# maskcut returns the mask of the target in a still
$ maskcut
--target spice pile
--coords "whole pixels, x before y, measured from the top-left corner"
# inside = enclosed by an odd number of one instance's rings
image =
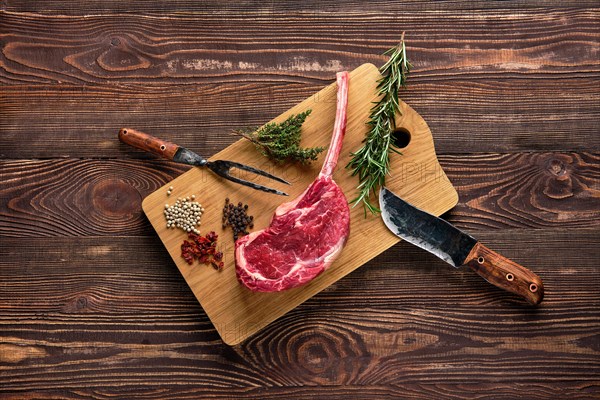
[[[264,156],[281,163],[288,161],[309,164],[313,161],[317,160],[319,154],[325,150],[325,147],[302,148],[300,145],[301,141],[301,128],[305,120],[311,114],[311,108],[304,112],[288,117],[283,123],[269,123],[260,128],[254,129],[246,129],[234,131],[234,133],[243,137],[254,143]]]
[[[223,258],[223,253],[216,251],[216,248],[218,236],[213,230],[204,236],[199,235],[195,233],[189,233],[187,237],[191,240],[185,240],[181,246],[182,256],[189,265],[193,264],[194,260],[208,265],[210,264],[215,269],[221,271],[224,265]]]
[[[201,223],[201,217],[204,212],[204,209],[200,203],[195,201],[195,194],[190,197],[178,198],[174,205],[165,204],[164,216],[167,222],[165,227],[173,229],[176,227],[181,229],[189,233],[192,232],[196,234],[200,233],[197,228]]]
[[[248,206],[247,204],[243,205],[240,201],[236,206],[230,202],[229,198],[226,198],[224,208],[223,206],[222,228],[224,229],[228,226],[232,227],[234,242],[241,236],[248,235],[247,227],[251,229],[254,227],[253,221],[254,217],[247,214]]]

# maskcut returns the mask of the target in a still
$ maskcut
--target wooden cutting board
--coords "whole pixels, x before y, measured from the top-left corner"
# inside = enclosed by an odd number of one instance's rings
[[[241,177],[286,191],[291,195],[287,198],[254,190],[222,179],[206,169],[193,168],[150,195],[143,202],[143,209],[185,279],[226,344],[235,345],[252,335],[314,295],[400,241],[384,225],[380,217],[371,215],[365,218],[362,206],[352,207],[350,236],[345,248],[331,267],[307,285],[280,293],[255,293],[239,284],[235,276],[234,244],[231,229],[222,230],[221,217],[226,196],[234,203],[241,202],[249,204],[249,214],[255,217],[255,230],[267,227],[277,206],[298,196],[318,175],[325,153],[311,167],[293,166],[278,166],[264,158],[248,141],[240,140],[213,156],[211,160],[221,159],[236,161],[266,170],[291,182],[291,187],[265,179],[246,175]],[[458,200],[457,193],[441,168],[436,157],[431,133],[424,119],[406,104],[402,103],[402,114],[396,123],[410,133],[410,143],[402,150],[403,155],[392,154],[392,176],[387,179],[387,186],[408,201],[438,216],[455,206]],[[224,253],[225,268],[220,272],[201,264],[188,265],[182,258],[180,246],[186,235],[182,230],[167,229],[163,211],[166,203],[173,204],[176,198],[193,195],[206,208],[200,229],[203,234],[214,230],[219,236],[218,248]],[[347,129],[342,151],[334,177],[350,201],[356,194],[357,178],[351,176],[345,168],[350,158],[349,153],[358,149],[368,129],[366,123],[375,95],[376,81],[381,77],[376,66],[365,63],[350,73]],[[302,145],[307,146],[329,146],[335,117],[337,85],[333,83],[273,120],[281,123],[291,114],[296,114],[311,108],[312,112],[303,126]],[[167,198],[167,186],[174,186],[173,194]],[[163,137],[175,142],[177,138]],[[191,149],[201,153],[203,149]],[[157,135],[161,132],[146,132]]]

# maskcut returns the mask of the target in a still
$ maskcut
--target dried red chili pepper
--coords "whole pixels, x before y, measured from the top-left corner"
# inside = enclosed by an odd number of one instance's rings
[[[182,256],[189,265],[193,264],[194,260],[198,260],[201,263],[212,265],[216,270],[222,270],[224,263],[222,260],[223,256],[223,252],[217,252],[216,248],[218,236],[214,231],[212,231],[203,236],[193,233],[188,233],[188,240],[184,240],[181,246]]]

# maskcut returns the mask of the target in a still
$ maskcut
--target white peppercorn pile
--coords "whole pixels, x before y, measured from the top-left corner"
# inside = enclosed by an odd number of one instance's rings
[[[199,235],[199,231],[197,227],[201,225],[201,219],[204,209],[200,203],[195,201],[195,194],[190,197],[180,198],[179,197],[173,205],[165,204],[164,214],[167,222],[166,224],[167,228],[179,228],[189,233],[193,232]]]

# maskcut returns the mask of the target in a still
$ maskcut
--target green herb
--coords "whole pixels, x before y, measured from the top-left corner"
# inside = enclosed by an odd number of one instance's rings
[[[258,129],[240,130],[233,132],[253,142],[262,154],[276,161],[281,162],[289,161],[307,164],[317,159],[318,156],[326,147],[300,148],[301,134],[301,127],[305,120],[311,112],[311,108],[299,114],[290,116],[283,123],[269,123]]]
[[[378,81],[377,92],[381,97],[372,108],[368,123],[370,129],[363,141],[364,145],[358,151],[351,153],[352,158],[346,168],[352,169],[352,175],[359,175],[359,195],[351,202],[357,204],[362,202],[365,209],[365,218],[367,210],[374,214],[381,211],[371,203],[371,194],[376,195],[378,188],[385,184],[385,178],[390,172],[389,166],[390,162],[389,157],[390,151],[401,154],[394,145],[392,138],[393,133],[396,127],[395,122],[396,113],[400,113],[398,93],[402,87],[406,86],[407,76],[412,66],[407,59],[403,34],[399,44],[385,52],[391,58],[379,69],[383,77]]]

